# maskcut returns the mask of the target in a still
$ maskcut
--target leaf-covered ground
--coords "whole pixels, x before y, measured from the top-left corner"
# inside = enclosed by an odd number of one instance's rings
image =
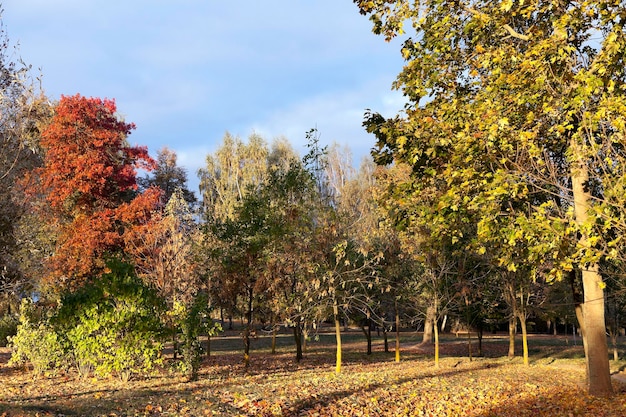
[[[507,351],[504,338],[486,340],[483,358],[468,359],[466,341],[450,338],[443,344],[441,365],[436,369],[431,355],[432,347],[423,348],[416,344],[414,338],[404,341],[402,362],[394,363],[393,355],[382,352],[381,342],[377,341],[374,354],[368,357],[363,354],[364,345],[357,333],[346,337],[345,362],[341,375],[334,374],[334,354],[330,336],[318,342],[311,342],[304,361],[299,364],[294,363],[288,337],[284,338],[277,354],[273,355],[266,350],[267,340],[257,340],[257,351],[253,354],[250,369],[243,369],[240,353],[231,350],[238,345],[237,337],[213,339],[213,355],[205,359],[198,382],[187,383],[174,372],[163,369],[157,375],[124,383],[117,380],[81,380],[73,373],[35,378],[30,372],[7,367],[8,350],[0,350],[0,416],[324,416],[574,416],[626,416],[626,387],[616,378],[614,384],[617,394],[613,399],[593,398],[585,394],[582,347],[564,343],[566,339],[541,337],[531,341],[532,365],[524,368],[519,357],[511,360],[501,355]],[[624,361],[612,364],[616,371],[625,366]]]

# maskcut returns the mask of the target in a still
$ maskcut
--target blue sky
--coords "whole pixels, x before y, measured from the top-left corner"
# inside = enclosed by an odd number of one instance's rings
[[[269,141],[282,135],[289,139],[297,151],[305,153],[305,132],[317,126],[323,143],[337,142],[351,146],[356,163],[373,146],[374,140],[361,126],[365,109],[370,108],[389,116],[403,109],[403,99],[400,93],[391,91],[391,84],[403,66],[398,42],[388,43],[371,33],[371,24],[350,0],[175,0],[4,0],[2,18],[10,40],[18,43],[21,57],[35,69],[41,69],[44,91],[52,98],[79,93],[85,96],[115,98],[120,114],[138,127],[129,138],[131,144],[147,145],[153,156],[160,147],[167,146],[177,152],[180,164],[188,169],[190,188],[197,191],[196,170],[203,165],[205,157],[219,146],[225,131],[245,138],[255,131]]]

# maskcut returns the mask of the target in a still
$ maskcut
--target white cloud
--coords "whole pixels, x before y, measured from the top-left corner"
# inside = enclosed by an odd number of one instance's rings
[[[362,126],[365,110],[369,108],[387,116],[394,114],[402,109],[404,102],[403,98],[399,92],[385,91],[384,85],[391,83],[387,80],[379,80],[363,84],[358,89],[340,91],[308,97],[304,97],[301,101],[274,111],[267,119],[254,124],[249,128],[267,137],[285,136],[292,142],[297,149],[303,149],[306,144],[305,133],[312,128],[317,127],[321,142],[328,144],[334,142],[348,145],[356,156],[366,154],[374,145],[374,137],[367,134]],[[373,91],[381,92],[376,95]]]

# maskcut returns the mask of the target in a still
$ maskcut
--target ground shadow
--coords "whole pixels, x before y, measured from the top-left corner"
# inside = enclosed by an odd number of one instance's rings
[[[289,412],[284,415],[288,416],[296,416],[301,415],[306,412],[318,408],[325,408],[330,404],[338,401],[344,398],[357,394],[362,395],[387,386],[387,382],[368,385],[366,389],[360,388],[356,388],[352,390],[344,390],[332,392],[327,394],[308,398],[297,402],[292,405]],[[490,368],[496,368],[501,365],[495,364],[485,364],[480,366],[464,369],[453,369],[421,375],[419,379],[440,378],[444,378],[471,372],[475,372]],[[395,385],[401,385],[415,379],[413,378],[404,378],[393,381]]]

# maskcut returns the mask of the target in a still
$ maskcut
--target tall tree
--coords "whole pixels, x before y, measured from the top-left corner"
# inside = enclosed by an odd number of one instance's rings
[[[77,96],[63,96],[55,108],[52,120],[42,133],[41,146],[45,153],[43,166],[33,172],[30,185],[30,193],[43,196],[49,210],[50,220],[58,230],[55,252],[49,260],[50,274],[43,279],[53,287],[72,288],[80,286],[87,277],[95,275],[105,267],[104,259],[107,253],[123,251],[125,230],[150,221],[151,215],[159,199],[161,191],[155,188],[136,195],[136,168],[151,169],[154,165],[145,148],[127,145],[126,137],[135,126],[118,119],[114,101]]]
[[[223,227],[228,223],[235,224],[243,213],[241,207],[248,195],[252,195],[247,203],[248,209],[252,209],[254,200],[259,199],[260,194],[267,185],[268,177],[273,173],[284,172],[298,158],[289,143],[283,139],[274,141],[270,148],[260,135],[252,134],[246,142],[226,132],[220,147],[206,158],[206,166],[198,171],[200,179],[200,188],[203,198],[203,213],[206,220],[204,250],[209,256],[206,268],[214,283],[211,287],[211,292],[217,306],[224,310],[232,317],[238,304],[238,298],[242,296],[239,278],[243,276],[234,274],[230,268],[225,268],[219,254],[226,235]],[[262,210],[253,211],[248,213],[265,216]]]
[[[226,132],[222,144],[215,153],[207,156],[206,161],[206,166],[198,171],[200,179],[200,189],[203,199],[205,215],[221,221],[232,217],[236,206],[250,190],[258,189],[265,181],[267,175],[268,153],[267,143],[259,136],[255,134],[250,136],[247,143],[238,138]]]
[[[322,319],[316,301],[307,296],[311,275],[310,271],[314,269],[315,261],[309,251],[313,238],[316,196],[316,189],[311,173],[304,169],[300,161],[296,159],[286,168],[272,170],[267,185],[264,189],[264,198],[268,201],[273,225],[270,231],[271,239],[266,249],[266,262],[265,278],[267,285],[268,303],[276,320],[281,321],[292,327],[296,349],[296,360],[300,361],[303,357],[306,328],[307,323]]]
[[[40,130],[50,117],[51,109],[44,95],[37,87],[30,66],[19,59],[12,58],[20,52],[11,43],[0,16],[0,298],[16,296],[31,289],[32,285],[25,270],[29,268],[24,263],[20,252],[22,238],[19,226],[29,211],[24,203],[23,192],[20,182],[25,173],[42,164],[38,144]]]
[[[244,353],[244,362],[247,369],[250,359],[251,342],[254,332],[255,306],[268,286],[264,278],[265,251],[271,239],[272,234],[270,230],[273,226],[268,200],[258,193],[249,192],[234,209],[231,217],[222,222],[212,222],[212,232],[219,242],[217,247],[213,250],[214,258],[220,271],[217,276],[226,281],[220,291],[228,290],[235,297],[241,297],[245,304],[244,311],[245,320],[243,333]]]
[[[416,170],[441,179],[449,197],[439,200],[438,211],[472,209],[480,215],[496,215],[492,210],[480,211],[480,205],[490,200],[500,202],[516,195],[540,190],[553,192],[551,201],[530,206],[530,210],[511,213],[522,232],[512,236],[513,240],[530,240],[534,230],[556,228],[566,231],[552,246],[539,245],[531,248],[529,258],[552,256],[560,259],[550,273],[558,279],[574,269],[580,270],[584,291],[581,324],[585,340],[589,393],[596,395],[611,395],[604,313],[604,284],[599,265],[602,258],[611,254],[603,251],[613,241],[610,229],[624,212],[606,200],[616,175],[622,179],[621,161],[608,151],[621,142],[626,131],[626,35],[624,31],[626,7],[623,3],[605,0],[580,2],[538,1],[530,3],[510,1],[485,2],[376,0],[355,0],[363,14],[370,14],[375,32],[390,38],[403,33],[409,23],[415,35],[404,42],[402,53],[407,62],[395,85],[403,90],[410,102],[404,117],[387,120],[372,113],[365,122],[379,138],[381,162],[394,158],[409,162]],[[599,159],[610,162],[608,171],[597,164]],[[473,190],[468,194],[458,193],[464,188]],[[555,220],[555,209],[564,214]],[[468,197],[459,201],[455,195]],[[506,213],[502,203],[499,212]]]
[[[372,176],[365,173],[362,184],[349,177],[348,172],[355,172],[344,161],[350,160],[349,153],[340,151],[337,146],[333,146],[334,157],[329,159],[328,146],[321,146],[319,133],[314,129],[307,133],[309,153],[303,157],[303,163],[313,179],[315,186],[315,210],[313,214],[313,228],[311,232],[311,242],[308,253],[314,263],[312,279],[307,292],[308,296],[317,300],[318,305],[330,310],[334,321],[337,345],[336,364],[336,373],[341,372],[342,353],[340,320],[356,309],[371,317],[371,300],[368,292],[380,282],[375,265],[380,258],[376,252],[372,257],[367,237],[369,233],[359,234],[369,225],[372,218],[367,203],[367,189],[371,186]]]
[[[178,188],[172,194],[163,211],[155,214],[151,222],[133,229],[125,234],[126,252],[134,258],[138,275],[152,287],[156,288],[159,294],[165,302],[167,309],[164,319],[166,327],[172,332],[176,359],[178,344],[178,333],[182,331],[183,369],[190,380],[196,379],[198,370],[200,349],[199,338],[202,327],[202,315],[207,312],[208,306],[206,281],[202,277],[201,264],[196,255],[202,234],[189,203],[185,198],[184,190]]]

